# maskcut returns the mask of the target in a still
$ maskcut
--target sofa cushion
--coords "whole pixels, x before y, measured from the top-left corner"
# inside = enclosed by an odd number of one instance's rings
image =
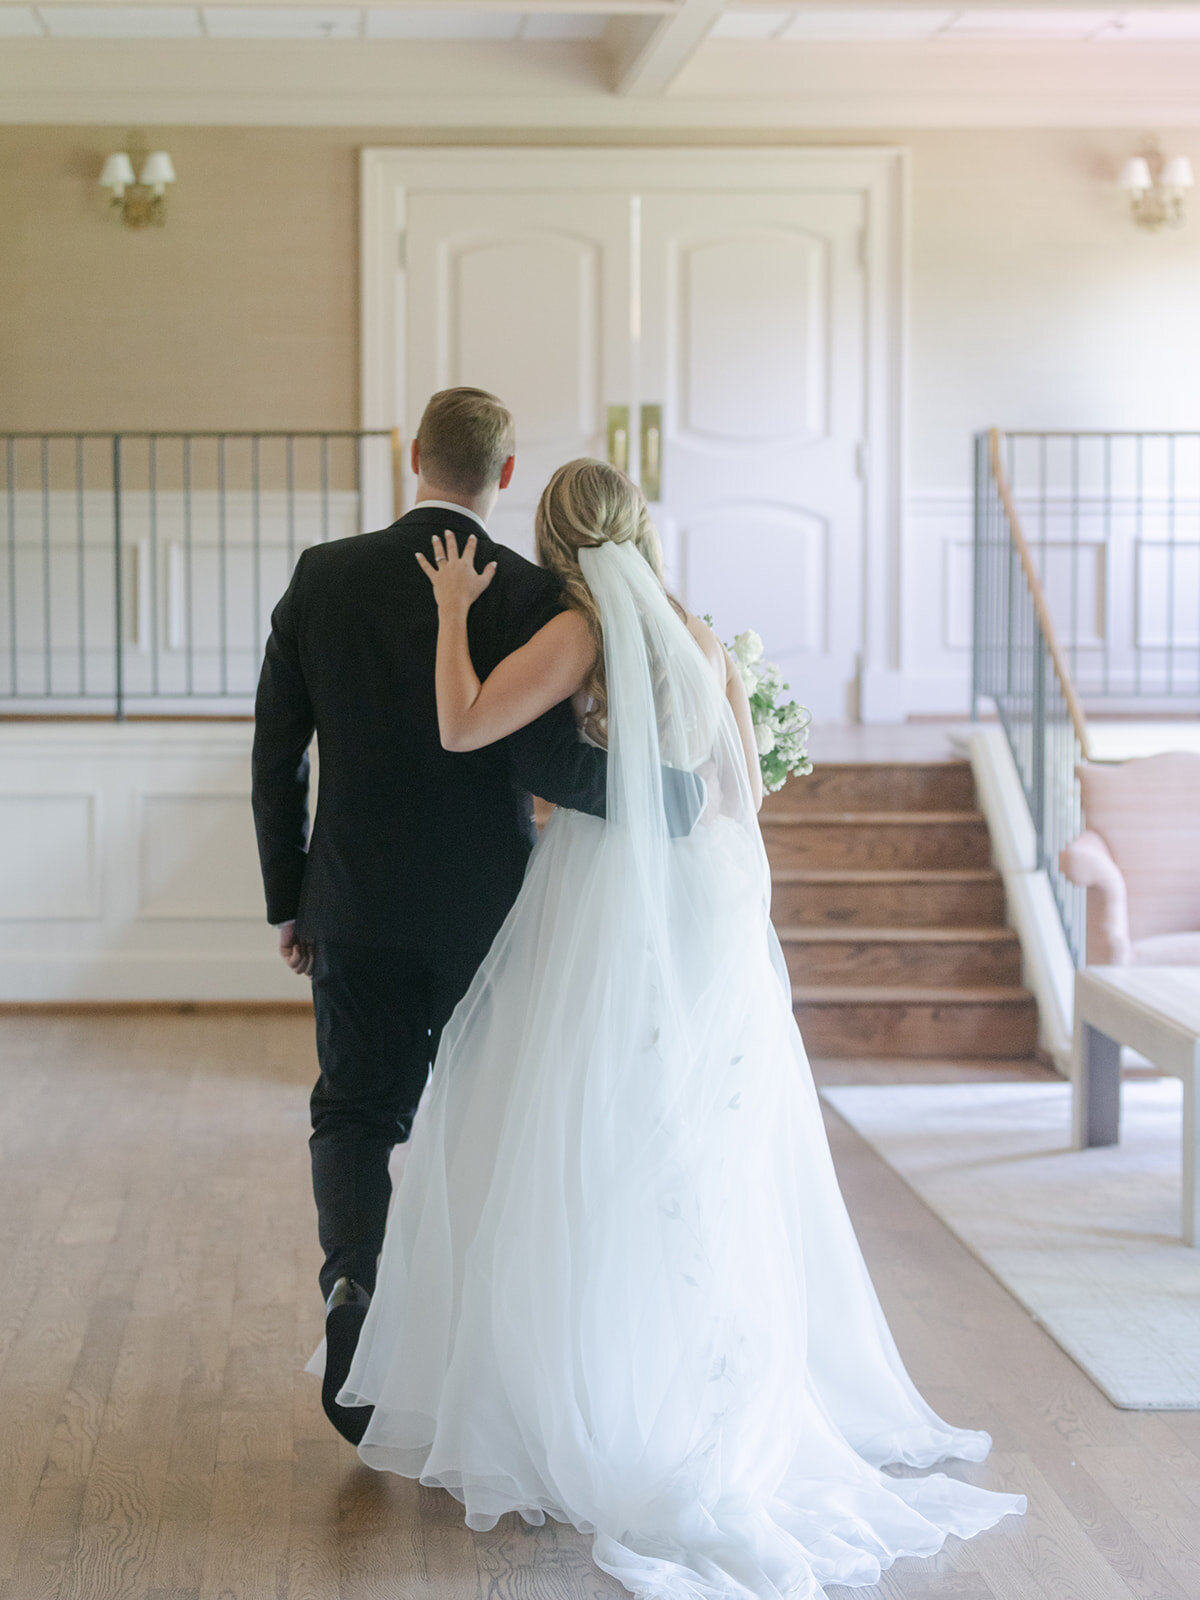
[[[1200,754],[1180,752],[1138,759],[1115,765],[1088,763],[1079,768],[1086,825],[1102,836],[1126,882],[1130,937],[1135,944],[1154,936],[1200,931]]]
[[[1142,940],[1133,946],[1133,962],[1139,965],[1152,966],[1200,966],[1200,932],[1154,936]],[[1200,985],[1200,973],[1196,981]]]

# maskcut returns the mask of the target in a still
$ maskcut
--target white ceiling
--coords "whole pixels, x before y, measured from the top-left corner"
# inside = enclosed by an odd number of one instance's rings
[[[915,41],[987,39],[1119,42],[1123,41],[1200,39],[1200,9],[1106,9],[1086,10],[1050,7],[1035,9],[889,9],[851,6],[823,9],[778,6],[770,8],[748,4],[726,11],[718,20],[710,36],[719,39],[806,41]]]
[[[609,16],[603,12],[504,11],[455,5],[441,8],[255,5],[53,4],[35,6],[0,4],[0,37],[121,38],[409,39],[414,40],[595,40],[602,37]]]
[[[507,40],[600,40],[613,13],[634,9],[629,0],[592,10],[505,10],[469,0],[454,0],[439,7],[258,4],[226,5],[66,3],[8,4],[0,0],[0,37],[112,38],[365,39],[472,41]],[[715,40],[755,42],[838,42],[887,43],[988,40],[1104,43],[1200,40],[1200,6],[1165,9],[1071,9],[1066,7],[971,9],[844,5],[815,8],[784,4],[758,5],[749,0],[719,14],[709,36]],[[670,9],[652,1],[645,9],[652,14]]]

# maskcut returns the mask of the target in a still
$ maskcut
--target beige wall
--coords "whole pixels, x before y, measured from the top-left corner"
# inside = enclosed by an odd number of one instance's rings
[[[155,129],[174,157],[179,177],[166,229],[134,234],[112,222],[94,182],[102,155],[122,142],[122,129],[3,127],[0,138],[0,428],[351,427],[358,421],[357,330],[357,151],[362,145],[407,143],[562,142],[552,130],[532,138],[478,132],[397,135],[396,130]],[[1183,232],[1149,235],[1133,228],[1110,178],[1136,142],[1126,135],[1056,130],[897,131],[786,142],[903,143],[912,151],[912,246],[909,465],[914,490],[967,486],[970,431],[996,420],[1011,426],[1200,426],[1200,208]],[[647,136],[626,130],[589,135],[586,143],[708,142],[703,133]],[[1200,129],[1171,133],[1167,144],[1200,164]],[[719,142],[783,143],[781,137],[761,133]]]
[[[350,427],[357,422],[357,168],[352,139],[323,132],[217,129],[154,130],[175,161],[179,182],[164,229],[128,230],[106,214],[107,200],[95,182],[104,153],[124,143],[124,129],[4,127],[0,137],[0,428],[151,428]]]

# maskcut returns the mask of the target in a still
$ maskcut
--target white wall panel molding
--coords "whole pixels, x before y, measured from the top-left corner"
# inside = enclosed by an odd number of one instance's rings
[[[263,913],[256,846],[247,788],[235,790],[206,790],[202,792],[174,792],[160,789],[139,791],[136,796],[138,867],[138,919],[192,922],[261,922]]]
[[[304,1000],[307,990],[280,962],[264,910],[250,811],[250,753],[253,730],[249,723],[63,723],[0,724],[0,1001]]]
[[[901,592],[905,710],[911,714],[962,714],[969,711],[973,527],[972,495],[958,490],[918,490],[906,496],[904,520],[904,569]]]
[[[47,788],[20,791],[6,788],[0,794],[0,924],[94,921],[102,915],[99,862],[101,814],[101,796],[94,790],[75,791]],[[10,768],[5,771],[6,784],[16,776]]]

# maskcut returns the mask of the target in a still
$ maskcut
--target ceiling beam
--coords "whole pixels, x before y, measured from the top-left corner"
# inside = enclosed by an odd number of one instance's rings
[[[678,0],[669,13],[656,17],[623,17],[614,19],[605,34],[613,64],[613,89],[617,95],[629,98],[650,98],[664,94],[706,38],[724,9],[723,0]]]

